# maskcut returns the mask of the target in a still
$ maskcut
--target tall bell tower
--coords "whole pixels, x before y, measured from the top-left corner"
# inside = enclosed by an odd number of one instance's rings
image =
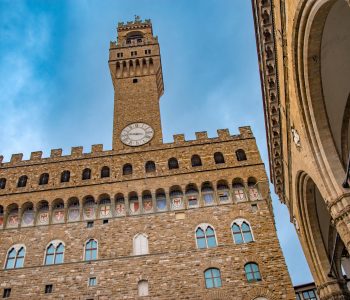
[[[162,143],[162,136],[159,103],[159,100],[164,91],[162,69],[161,65],[160,50],[157,37],[153,35],[151,20],[142,21],[137,15],[134,21],[123,23],[118,23],[117,31],[118,33],[117,42],[111,42],[109,56],[109,66],[114,88],[114,110],[113,133],[113,150],[120,150],[132,147],[144,147],[148,145],[156,145]]]

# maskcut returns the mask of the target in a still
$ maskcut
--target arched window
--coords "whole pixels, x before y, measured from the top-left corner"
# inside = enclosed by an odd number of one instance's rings
[[[55,199],[55,200],[52,204],[53,209],[51,218],[53,223],[57,224],[58,223],[63,223],[65,220],[65,215],[64,202],[63,200],[58,198],[59,199]]]
[[[85,168],[82,173],[82,180],[86,180],[91,179],[91,169],[87,168]]]
[[[19,177],[18,184],[17,182],[17,187],[25,187],[27,183],[28,177],[26,175],[22,175],[24,176]]]
[[[134,237],[133,244],[133,251],[134,255],[144,255],[149,253],[148,244],[148,239],[146,235],[141,233],[142,234],[138,234]]]
[[[251,177],[248,179],[248,183],[249,197],[251,201],[259,200],[258,199],[260,198],[259,192],[257,186],[258,186],[255,178]]]
[[[70,180],[70,171],[66,170],[62,172],[61,175],[61,181],[62,183],[67,182],[71,181]]]
[[[11,227],[12,228],[17,227],[19,223],[18,206],[17,204],[10,204],[7,209],[8,213],[7,222],[7,227]]]
[[[162,211],[166,210],[167,206],[166,201],[166,196],[164,190],[161,189],[156,192],[156,206],[158,211]]]
[[[76,198],[70,198],[68,202],[68,221],[73,222],[71,221],[76,221],[80,219],[80,207],[79,200]]]
[[[117,194],[115,198],[115,211],[117,216],[121,216],[125,215],[125,200],[123,194]]]
[[[261,281],[261,275],[260,273],[258,264],[251,262],[252,263],[248,263],[244,266],[246,277],[248,282]]]
[[[14,245],[8,252],[7,258],[6,260],[5,269],[11,269],[18,268],[22,268],[24,264],[25,250],[24,246],[20,245]]]
[[[195,155],[192,156],[191,161],[192,167],[202,166],[202,162],[200,156],[195,154]]]
[[[254,240],[253,237],[252,233],[251,228],[248,222],[242,219],[238,219],[233,222],[231,227],[232,231],[233,237],[235,244],[239,244],[252,242]]]
[[[45,263],[45,265],[59,264],[63,263],[64,253],[65,248],[63,243],[59,241],[52,241],[48,246],[46,250]]]
[[[180,187],[176,186],[171,188],[170,197],[172,209],[176,210],[177,209],[182,209],[184,206],[183,196],[183,192],[181,191]]]
[[[49,179],[49,175],[48,173],[44,173],[40,175],[39,184],[39,185],[43,185],[48,184]]]
[[[123,168],[123,175],[131,175],[133,172],[132,165],[128,163],[124,165]]]
[[[148,296],[149,294],[148,281],[146,280],[140,280],[138,283],[138,295],[142,297],[143,296]]]
[[[129,195],[129,210],[130,214],[138,214],[139,212],[140,207],[139,202],[138,196],[136,192],[131,192]]]
[[[101,170],[101,178],[111,177],[110,176],[110,168],[108,166],[104,166]]]
[[[189,208],[193,207],[197,207],[198,205],[198,190],[196,186],[192,184],[189,184],[186,188],[186,194],[188,205]]]
[[[170,158],[168,161],[168,168],[171,169],[177,169],[179,168],[179,164],[177,159],[175,158]]]
[[[214,154],[214,159],[216,164],[221,164],[225,163],[225,160],[223,154],[221,152],[217,152],[215,153]]]
[[[0,178],[0,189],[5,189],[6,185],[6,178]]]
[[[201,191],[203,200],[205,205],[212,205],[214,202],[214,191],[210,183],[211,182],[207,182],[203,183]]]
[[[240,149],[236,151],[237,162],[238,161],[242,161],[247,160],[247,158],[244,150],[242,149]]]
[[[87,241],[85,247],[85,260],[87,261],[96,260],[97,258],[98,244],[96,240],[92,239],[91,239]]]
[[[102,195],[99,203],[99,214],[100,218],[107,218],[112,216],[111,201],[108,195]]]
[[[96,212],[96,204],[95,199],[91,196],[86,196],[83,203],[83,215],[85,220],[90,220],[95,218]]]
[[[22,227],[33,226],[34,224],[34,210],[33,203],[29,202],[27,202],[22,205],[22,210],[23,212],[21,220],[21,225]]]
[[[156,167],[154,161],[147,161],[145,165],[145,169],[146,173],[154,172],[156,171]]]
[[[246,200],[245,189],[244,190],[243,180],[239,178],[238,178],[233,181],[233,191],[235,199],[237,202],[244,201]]]
[[[218,195],[220,203],[225,203],[230,201],[229,188],[227,182],[223,180],[222,180],[218,182],[217,187]]]
[[[217,288],[222,286],[221,278],[221,274],[219,269],[215,268],[209,268],[204,272],[205,282],[206,288]]]
[[[142,208],[145,213],[148,213],[153,211],[153,205],[152,196],[150,192],[148,191],[144,191],[142,197]]]
[[[207,224],[200,224],[197,228],[195,233],[196,237],[197,248],[201,249],[208,248],[212,248],[217,246],[217,244],[215,232],[212,226]]]

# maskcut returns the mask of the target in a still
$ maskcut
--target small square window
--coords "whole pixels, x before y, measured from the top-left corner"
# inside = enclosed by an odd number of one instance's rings
[[[51,284],[47,285],[45,285],[45,294],[52,293],[53,287],[53,285]]]
[[[258,205],[256,204],[252,204],[251,206],[252,212],[257,212],[258,210]]]
[[[96,286],[97,285],[97,281],[96,277],[90,277],[88,282],[89,286]]]
[[[108,219],[104,219],[103,222],[103,224],[108,224],[109,220]]]
[[[11,288],[5,288],[3,292],[3,298],[9,298],[11,294]]]
[[[135,77],[133,80],[133,83],[137,83],[138,81],[137,77],[136,79]]]
[[[94,222],[92,221],[88,221],[87,224],[87,228],[92,228],[94,226]]]

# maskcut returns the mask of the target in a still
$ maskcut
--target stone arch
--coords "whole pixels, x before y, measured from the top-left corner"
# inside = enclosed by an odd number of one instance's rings
[[[242,299],[243,300],[279,300],[280,298],[272,292],[276,289],[270,288],[269,290],[263,287],[257,286],[256,287],[247,293],[246,293]]]
[[[221,291],[209,291],[207,290],[205,295],[203,297],[204,300],[229,300],[233,299],[228,293]]]
[[[293,57],[295,68],[295,79],[298,103],[305,126],[306,133],[317,168],[320,172],[327,192],[326,198],[334,198],[342,192],[341,185],[345,176],[341,146],[344,135],[342,128],[347,116],[345,109],[350,90],[348,84],[344,84],[344,78],[350,78],[350,59],[348,55],[343,53],[350,53],[350,34],[347,29],[350,25],[350,8],[346,1],[328,0],[305,0],[300,2],[293,27]],[[341,39],[340,43],[332,41],[333,39]]]
[[[298,223],[300,230],[300,236],[304,251],[308,261],[314,279],[319,289],[321,298],[333,295],[343,295],[349,297],[350,295],[345,282],[341,274],[340,267],[337,268],[336,253],[337,244],[340,245],[334,237],[338,235],[333,225],[332,218],[327,207],[327,203],[313,179],[307,174],[301,171],[298,174],[296,182],[296,207],[298,207]]]

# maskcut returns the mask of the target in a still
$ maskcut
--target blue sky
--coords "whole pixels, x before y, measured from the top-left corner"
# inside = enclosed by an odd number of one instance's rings
[[[135,14],[152,19],[154,34],[158,35],[161,49],[165,92],[161,100],[161,109],[164,140],[170,142],[174,133],[185,133],[187,139],[194,138],[194,132],[207,130],[210,136],[216,136],[216,129],[229,128],[232,134],[238,133],[238,126],[250,125],[256,137],[264,162],[268,166],[265,130],[251,5],[249,0],[238,1],[226,0],[145,0],[121,1],[117,0],[33,1],[0,0],[0,152],[7,162],[12,153],[24,152],[24,159],[28,159],[31,151],[42,150],[47,157],[52,148],[63,148],[63,152],[69,154],[71,146],[83,146],[88,152],[92,144],[103,143],[106,150],[111,148],[113,107],[113,88],[108,67],[109,40],[115,40],[117,22],[133,20]],[[294,229],[290,223],[287,208],[279,203],[274,194],[273,199],[278,234],[291,276],[294,284],[308,282],[312,279]]]

